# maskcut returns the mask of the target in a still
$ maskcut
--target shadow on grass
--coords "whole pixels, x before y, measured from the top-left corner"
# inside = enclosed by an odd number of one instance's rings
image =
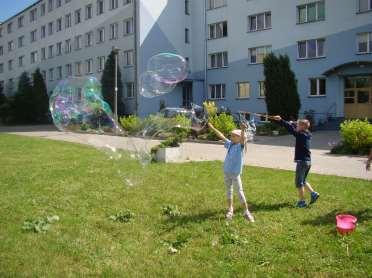
[[[294,207],[292,203],[287,202],[283,203],[272,204],[264,203],[258,203],[256,204],[251,202],[250,205],[250,209],[253,211],[277,211],[283,208],[292,208]]]
[[[336,215],[341,214],[350,214],[356,216],[358,219],[358,223],[363,223],[363,222],[372,220],[372,209],[368,208],[362,210],[358,210],[344,211],[340,209],[335,209],[328,213],[311,220],[306,220],[301,223],[305,225],[310,225],[317,226],[335,224],[336,222]]]

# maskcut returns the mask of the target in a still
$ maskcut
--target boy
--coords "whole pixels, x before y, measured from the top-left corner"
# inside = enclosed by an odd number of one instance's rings
[[[298,120],[297,124],[295,123],[285,121],[279,116],[274,116],[273,119],[288,130],[289,133],[293,135],[296,139],[295,152],[295,157],[294,159],[297,164],[296,171],[295,184],[298,190],[299,200],[297,203],[297,208],[304,208],[308,206],[305,200],[304,195],[305,188],[310,192],[311,196],[310,205],[316,202],[320,195],[318,194],[306,180],[311,167],[311,158],[310,143],[312,136],[309,130],[310,126],[310,122],[307,120]]]

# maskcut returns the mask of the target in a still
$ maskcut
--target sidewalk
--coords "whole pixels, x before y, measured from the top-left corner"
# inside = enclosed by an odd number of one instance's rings
[[[312,155],[313,163],[312,172],[322,174],[358,178],[372,180],[372,173],[365,170],[366,157],[344,156],[329,155],[330,143],[337,142],[339,138],[336,132],[323,131],[314,133]],[[103,135],[79,134],[56,131],[54,127],[42,126],[35,126],[33,127],[0,127],[0,132],[5,132],[19,135],[37,137],[91,145],[95,147],[103,147],[107,145],[117,148],[131,151],[136,150],[148,151],[160,142],[156,140],[146,140],[139,138],[118,137]],[[281,136],[279,137],[257,137],[255,143],[249,143],[245,159],[245,164],[250,165],[278,169],[293,170],[295,166],[293,159],[294,147],[293,149],[294,139],[290,136]],[[225,155],[225,151],[222,145],[215,144],[183,143],[181,147],[181,162],[190,161],[204,161],[223,160]]]

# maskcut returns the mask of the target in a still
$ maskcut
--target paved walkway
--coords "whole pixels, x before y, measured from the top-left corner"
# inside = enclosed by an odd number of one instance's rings
[[[346,156],[337,156],[329,154],[330,144],[340,141],[337,132],[322,131],[314,133],[312,154],[313,162],[312,172],[322,174],[358,178],[372,180],[372,173],[365,170],[366,157]],[[103,147],[107,145],[121,149],[148,151],[154,146],[160,142],[156,140],[146,140],[139,138],[118,137],[103,135],[80,134],[61,132],[56,131],[54,127],[48,126],[35,126],[31,127],[0,127],[0,132],[5,132],[20,135],[37,137],[91,145],[97,147]],[[257,137],[256,142],[249,144],[245,160],[245,164],[249,165],[279,169],[294,170],[293,156],[294,148],[293,149],[294,139],[290,136],[281,136],[279,137]],[[223,160],[225,155],[224,146],[217,144],[183,143],[181,147],[181,161],[192,161]]]

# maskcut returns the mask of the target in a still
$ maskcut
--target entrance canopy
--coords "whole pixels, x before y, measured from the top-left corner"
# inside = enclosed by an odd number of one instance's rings
[[[372,61],[352,61],[354,62],[350,62],[338,65],[338,66],[331,68],[323,73],[324,76],[329,76],[335,74],[346,75],[350,75],[350,74],[349,70],[354,69],[352,70],[358,69],[358,73],[354,73],[357,74],[361,74],[365,69],[367,74],[371,74],[372,72]]]

